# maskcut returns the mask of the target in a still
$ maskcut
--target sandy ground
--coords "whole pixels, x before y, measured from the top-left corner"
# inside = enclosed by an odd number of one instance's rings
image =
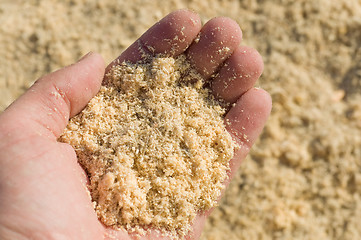
[[[172,10],[187,7],[199,12],[204,22],[215,16],[223,15],[235,19],[243,29],[244,44],[257,48],[265,59],[265,71],[257,85],[271,92],[274,104],[272,114],[262,136],[241,168],[224,197],[219,208],[215,210],[206,225],[202,240],[211,239],[361,239],[361,229],[357,226],[361,218],[361,50],[361,2],[357,0],[297,0],[244,0],[236,1],[226,0],[116,1],[110,0],[96,1],[86,0],[40,1],[0,0],[0,111],[6,107],[40,76],[71,63],[90,50],[100,52],[108,62],[114,58],[151,25]]]

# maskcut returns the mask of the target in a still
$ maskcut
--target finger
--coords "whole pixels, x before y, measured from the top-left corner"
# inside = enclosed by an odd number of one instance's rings
[[[204,227],[206,220],[209,215],[208,212],[206,213],[198,214],[194,220],[192,227],[192,228],[185,238],[186,240],[199,239],[201,236],[202,231]]]
[[[225,62],[218,74],[211,82],[211,88],[214,95],[218,98],[220,98],[230,103],[236,102],[238,98],[248,90],[252,88],[257,80],[263,72],[263,61],[261,55],[254,49],[250,47],[244,46],[239,46],[233,53]]]
[[[235,153],[234,157],[230,162],[230,170],[229,174],[230,178],[224,183],[227,185],[239,166],[241,162],[246,156],[254,143],[260,134],[270,114],[272,106],[272,101],[270,95],[264,90],[256,88],[252,88],[242,95],[235,104],[235,106],[230,109],[225,118],[226,126],[228,131],[239,145],[240,147]]]
[[[127,61],[134,63],[153,55],[160,54],[167,56],[177,56],[185,51],[196,37],[201,28],[201,22],[199,16],[194,12],[187,10],[178,10],[169,14],[154,25],[148,30],[107,67],[107,71],[114,65]]]
[[[76,63],[45,76],[35,82],[35,84],[22,96],[9,107],[1,116],[7,122],[11,123],[15,118],[18,126],[12,130],[20,129],[23,126],[32,131],[36,132],[40,135],[45,135],[55,139],[59,137],[66,125],[69,118],[75,115],[84,108],[90,99],[98,92],[103,78],[105,65],[102,57],[98,54],[90,53]]]
[[[227,57],[229,57],[236,48],[237,48],[241,41],[242,37],[242,33],[240,28],[236,22],[231,19],[224,17],[217,17],[219,18],[214,18],[205,24],[201,30],[199,37],[199,41],[195,41],[189,48],[187,51],[187,55],[189,59],[194,66],[203,77],[208,78],[214,73]]]

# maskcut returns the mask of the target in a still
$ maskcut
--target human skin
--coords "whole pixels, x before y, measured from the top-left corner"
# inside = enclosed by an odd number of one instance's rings
[[[69,120],[83,109],[91,98],[98,92],[105,72],[113,65],[123,61],[137,62],[143,58],[144,54],[174,56],[185,53],[195,68],[210,81],[209,85],[215,95],[233,104],[225,116],[228,131],[241,146],[230,163],[230,180],[261,132],[271,110],[271,98],[267,92],[253,87],[263,70],[262,58],[255,49],[240,45],[242,34],[238,24],[229,18],[220,17],[212,19],[202,27],[200,19],[196,13],[186,10],[179,10],[171,13],[153,26],[106,68],[102,57],[95,53],[90,53],[74,64],[42,77],[29,89],[0,115],[0,239],[132,239],[131,235],[124,231],[111,229],[101,224],[95,214],[89,193],[86,187],[88,179],[78,162],[74,149],[69,145],[57,141]],[[198,239],[200,235],[205,221],[210,212],[197,215],[187,239]],[[141,239],[167,239],[153,231]],[[200,32],[200,40],[194,40]]]

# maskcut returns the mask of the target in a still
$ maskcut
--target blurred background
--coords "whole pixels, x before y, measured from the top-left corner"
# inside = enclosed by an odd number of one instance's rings
[[[201,240],[281,239],[361,239],[361,229],[358,224],[361,220],[361,18],[361,0],[355,0],[201,0],[136,0],[132,1],[118,0],[43,0],[0,0],[0,112],[29,87],[40,76],[72,63],[88,52],[93,51],[100,52],[108,63],[118,55],[149,27],[171,11],[181,8],[189,8],[199,13],[203,23],[215,16],[227,16],[236,20],[243,30],[243,44],[256,48],[264,58],[265,70],[257,85],[269,91],[273,99],[273,110],[265,130],[228,189],[218,209],[213,212],[206,226]]]

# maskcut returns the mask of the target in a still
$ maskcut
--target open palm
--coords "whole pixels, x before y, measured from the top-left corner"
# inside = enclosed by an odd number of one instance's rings
[[[78,164],[75,152],[70,145],[57,142],[58,138],[67,124],[69,118],[80,112],[91,98],[98,92],[105,72],[113,65],[124,61],[137,62],[147,55],[163,54],[169,56],[174,56],[185,53],[193,65],[204,77],[210,81],[209,85],[216,96],[234,104],[225,117],[229,121],[228,130],[241,147],[230,164],[232,176],[262,130],[271,109],[271,99],[264,90],[252,88],[263,69],[263,61],[255,49],[239,45],[242,37],[241,30],[235,22],[227,18],[214,18],[202,27],[198,15],[186,10],[179,10],[168,15],[152,27],[105,69],[103,58],[97,54],[89,54],[77,63],[50,74],[40,79],[21,97],[0,115],[0,239],[133,239],[128,233],[107,228],[99,222],[93,208],[90,196],[86,188],[88,179],[83,170]],[[187,238],[196,240],[199,236],[208,213],[199,214],[194,222],[193,230]],[[154,232],[149,234],[143,239],[164,239]]]

